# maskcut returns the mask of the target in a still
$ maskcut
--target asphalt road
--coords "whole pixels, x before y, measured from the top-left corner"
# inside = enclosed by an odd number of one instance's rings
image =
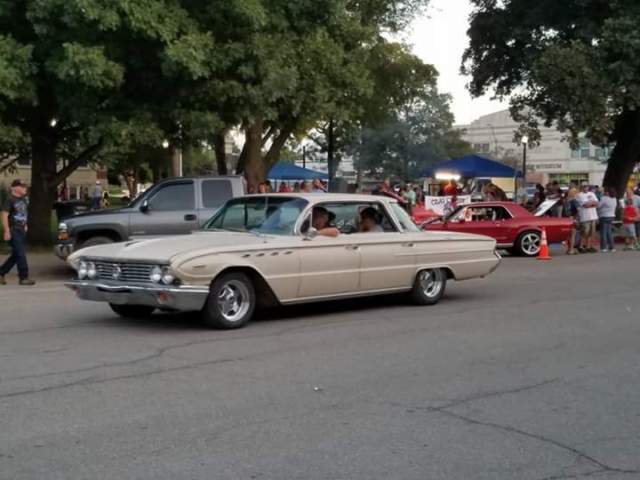
[[[0,289],[0,479],[467,479],[640,479],[640,252],[555,258],[551,263],[509,258],[490,279],[450,284],[446,298],[436,307],[412,307],[396,297],[289,308],[263,313],[260,319],[241,331],[224,332],[204,330],[194,316],[161,314],[145,321],[119,320],[105,305],[80,302],[56,283],[44,283],[34,288],[10,286]]]

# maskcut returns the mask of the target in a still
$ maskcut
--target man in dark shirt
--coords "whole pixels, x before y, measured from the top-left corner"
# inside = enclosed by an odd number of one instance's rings
[[[26,255],[26,234],[28,229],[27,220],[28,201],[26,197],[27,191],[27,185],[22,181],[16,178],[11,185],[11,194],[9,198],[2,207],[3,240],[9,242],[11,249],[11,255],[0,268],[0,285],[6,285],[5,275],[12,269],[14,265],[17,265],[20,285],[33,285],[36,283],[29,278],[28,265]]]

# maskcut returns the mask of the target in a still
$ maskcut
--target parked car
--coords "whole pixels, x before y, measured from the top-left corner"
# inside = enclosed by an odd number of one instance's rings
[[[569,238],[573,225],[573,220],[566,218],[544,217],[545,210],[539,210],[532,213],[521,206],[510,202],[480,202],[458,207],[449,216],[425,222],[421,227],[428,231],[459,232],[486,235],[495,239],[500,249],[506,249],[515,254],[531,257],[536,256],[540,253],[542,229],[546,230],[548,243],[561,243]],[[551,208],[554,202],[549,202],[544,208]]]
[[[69,262],[77,272],[77,278],[67,284],[81,299],[108,302],[117,314],[127,317],[146,317],[155,310],[200,311],[207,324],[221,328],[236,328],[245,325],[251,318],[256,306],[301,303],[407,291],[417,304],[435,304],[444,295],[447,279],[463,280],[486,276],[496,269],[500,261],[495,240],[484,236],[444,232],[421,232],[398,202],[387,197],[343,194],[273,194],[247,196],[231,200],[199,231],[187,236],[141,241],[132,241],[83,249],[70,256]],[[313,228],[313,207],[322,206],[329,212],[341,234],[334,238],[321,235]],[[379,217],[380,233],[358,233],[360,213],[366,206],[375,208]]]
[[[189,233],[200,228],[227,200],[244,194],[244,182],[241,176],[210,176],[194,178],[173,178],[161,182],[146,191],[125,208],[94,211],[70,217],[61,222],[58,227],[58,242],[55,248],[56,255],[62,259],[68,257],[73,251],[92,246],[137,239]]]

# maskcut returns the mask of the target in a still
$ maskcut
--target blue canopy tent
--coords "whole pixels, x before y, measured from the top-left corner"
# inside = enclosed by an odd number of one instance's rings
[[[328,174],[304,168],[291,164],[279,162],[272,167],[267,176],[269,180],[289,181],[312,180],[318,178],[322,180],[328,180]]]
[[[466,178],[513,178],[522,176],[521,172],[516,172],[516,170],[508,166],[492,160],[476,155],[468,155],[461,158],[444,161],[427,168],[421,172],[421,177],[433,177],[438,173],[447,173],[456,174]]]

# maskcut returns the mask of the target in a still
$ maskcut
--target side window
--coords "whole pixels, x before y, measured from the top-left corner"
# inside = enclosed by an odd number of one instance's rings
[[[185,183],[173,184],[167,185],[161,188],[149,201],[152,211],[173,211],[192,210],[195,208],[194,203],[194,186],[192,182]]]
[[[512,218],[509,212],[503,207],[497,207],[495,208],[496,216],[496,220],[508,220]]]
[[[380,226],[383,232],[396,232],[397,230],[389,218],[387,213],[383,207],[377,203],[345,203],[343,204],[323,204],[322,206],[331,212],[335,217],[332,222],[335,227],[339,229],[341,233],[346,234],[358,233],[360,230],[360,212],[366,208],[372,207],[378,211],[379,215]]]
[[[218,208],[224,204],[229,199],[233,196],[231,182],[228,180],[216,179],[214,180],[206,180],[202,182],[202,203],[204,208]]]
[[[358,213],[361,205],[355,204],[336,204],[332,205],[326,205],[327,209],[335,214],[335,219],[333,223],[340,231],[342,233],[348,234],[356,232],[358,229],[357,223],[358,219]]]

